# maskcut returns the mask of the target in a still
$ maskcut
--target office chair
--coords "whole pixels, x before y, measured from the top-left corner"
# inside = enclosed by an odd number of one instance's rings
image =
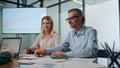
[[[120,50],[115,56],[114,51],[114,44],[113,47],[113,51],[111,50],[107,42],[105,42],[104,45],[101,43],[102,47],[106,50],[105,52],[108,56],[109,57],[111,62],[108,64],[108,67],[110,68],[114,68],[114,64],[115,62],[118,67],[119,68],[120,68],[120,64],[117,59],[119,57],[120,53]]]

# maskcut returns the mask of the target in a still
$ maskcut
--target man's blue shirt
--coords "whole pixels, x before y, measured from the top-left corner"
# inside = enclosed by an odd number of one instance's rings
[[[73,58],[74,56],[74,58],[77,57],[95,57],[97,53],[97,47],[98,49],[97,42],[97,31],[91,27],[88,27],[84,26],[79,30],[80,31],[76,34],[74,30],[71,30],[65,40],[57,46],[52,48],[50,48],[46,50],[47,52],[47,54],[51,54],[52,52],[59,51],[65,51],[66,52],[66,56],[69,57]],[[67,50],[71,49],[70,50],[70,51]]]

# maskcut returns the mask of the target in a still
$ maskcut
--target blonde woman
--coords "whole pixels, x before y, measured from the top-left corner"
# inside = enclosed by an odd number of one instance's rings
[[[54,47],[54,46],[59,44],[59,37],[58,33],[55,32],[53,26],[53,21],[51,17],[49,16],[44,16],[41,21],[42,22],[41,25],[41,32],[37,37],[34,43],[30,49],[26,49],[25,52],[27,54],[34,53],[34,49],[41,48],[50,48]],[[33,51],[32,52],[32,50],[33,50]]]

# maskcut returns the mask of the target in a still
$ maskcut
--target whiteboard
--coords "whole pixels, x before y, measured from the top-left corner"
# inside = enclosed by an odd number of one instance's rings
[[[2,33],[40,33],[41,27],[41,21],[42,17],[47,15],[47,8],[3,8],[2,13]]]

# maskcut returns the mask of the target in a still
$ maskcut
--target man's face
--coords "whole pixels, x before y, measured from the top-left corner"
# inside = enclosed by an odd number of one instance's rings
[[[81,25],[82,25],[81,22],[81,16],[76,13],[78,12],[73,11],[69,13],[68,14],[68,19],[66,19],[68,23],[69,23],[71,28],[76,28]]]

